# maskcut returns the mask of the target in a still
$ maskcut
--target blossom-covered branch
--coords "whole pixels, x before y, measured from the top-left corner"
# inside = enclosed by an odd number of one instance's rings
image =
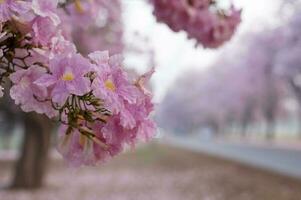
[[[169,26],[169,28],[176,32],[183,31],[187,33],[188,37],[196,40],[198,45],[200,44],[207,48],[216,48],[220,46],[225,42],[231,39],[237,27],[240,23],[241,19],[241,10],[236,9],[233,5],[227,10],[221,9],[217,6],[218,1],[212,0],[150,0],[151,4],[155,7],[153,12],[157,19],[157,21],[162,22]]]
[[[7,77],[13,83],[9,93],[15,102],[26,112],[34,111],[41,114],[45,114],[51,118],[57,118],[61,123],[58,150],[69,163],[76,166],[83,165],[93,165],[121,152],[126,144],[133,146],[140,139],[150,139],[154,133],[155,125],[149,116],[153,109],[153,105],[151,101],[152,95],[146,91],[143,85],[145,80],[149,79],[153,71],[137,78],[135,82],[130,81],[122,67],[122,59],[120,55],[110,56],[108,51],[96,51],[85,57],[77,52],[74,44],[68,40],[68,36],[62,26],[63,18],[61,12],[68,12],[72,16],[73,9],[84,18],[83,8],[84,4],[80,1],[69,2],[63,5],[64,9],[59,9],[57,0],[39,0],[25,1],[5,0],[0,2],[0,21],[1,25],[0,44],[1,55],[0,76],[1,84]],[[93,6],[91,2],[88,6]]]

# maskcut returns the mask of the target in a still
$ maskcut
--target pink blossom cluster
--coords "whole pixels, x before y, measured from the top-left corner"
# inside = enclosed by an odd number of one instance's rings
[[[86,55],[91,51],[102,50],[108,50],[112,53],[120,53],[123,51],[124,45],[122,38],[123,33],[122,14],[122,8],[120,0],[92,0],[94,1],[80,0],[82,1],[77,0],[74,4],[69,4],[66,8],[67,12],[59,12],[60,18],[63,19],[61,25],[65,36],[74,42],[78,48],[78,51]]]
[[[26,112],[32,111],[46,115],[51,118],[57,118],[61,124],[59,131],[58,150],[69,163],[75,166],[86,165],[93,165],[103,161],[121,152],[126,145],[134,146],[138,140],[149,140],[155,132],[155,125],[149,116],[153,110],[152,94],[145,89],[144,85],[150,78],[154,71],[153,69],[149,72],[131,81],[122,67],[122,56],[118,55],[110,56],[108,51],[96,51],[91,53],[86,57],[78,53],[74,44],[69,40],[68,35],[63,27],[64,19],[62,12],[72,13],[72,8],[77,9],[77,12],[84,12],[85,4],[79,0],[67,1],[59,4],[57,0],[30,0],[26,1],[16,0],[1,0],[0,5],[0,54],[0,84],[8,78],[12,83],[9,96]],[[84,17],[90,18],[82,13],[81,19],[90,21]],[[0,94],[4,95],[0,87]],[[91,8],[96,9],[91,3]]]
[[[200,44],[207,48],[216,48],[220,46],[225,42],[231,39],[241,21],[241,10],[234,9],[234,6],[227,10],[222,10],[217,8],[216,2],[213,0],[150,0],[154,7],[153,13],[156,17],[158,22],[162,22],[169,26],[169,28],[176,32],[183,31],[187,32],[188,38],[192,38],[196,40],[198,45]]]

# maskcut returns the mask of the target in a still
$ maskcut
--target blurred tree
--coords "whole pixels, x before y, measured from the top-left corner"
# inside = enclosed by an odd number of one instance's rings
[[[159,109],[159,121],[166,129],[178,129],[178,126],[184,126],[185,132],[190,131],[195,131],[205,126],[211,127],[217,135],[226,131],[226,127],[228,127],[235,122],[241,126],[241,135],[245,136],[248,125],[252,122],[266,120],[266,138],[271,140],[274,136],[274,127],[276,118],[281,114],[282,107],[282,103],[286,96],[284,86],[284,82],[275,74],[274,69],[277,51],[281,47],[282,43],[281,36],[275,34],[276,32],[265,31],[248,35],[243,41],[239,41],[239,46],[232,46],[224,50],[213,65],[206,72],[197,72],[193,71],[182,74],[168,92]],[[242,45],[244,49],[240,48]]]
[[[15,171],[13,181],[10,187],[14,189],[19,188],[37,188],[42,186],[43,182],[44,175],[47,167],[48,152],[51,142],[51,138],[53,127],[53,123],[45,116],[33,113],[29,113],[23,114],[24,124],[24,136],[23,143],[21,149],[21,153],[15,167]]]
[[[1,110],[0,115],[1,113],[1,127],[0,131],[1,137],[1,142],[4,148],[6,149],[10,149],[11,147],[11,139],[13,136],[13,134],[17,124],[20,122],[20,117],[16,114],[18,113],[18,109],[16,105],[14,105],[8,94],[8,87],[6,86],[5,85],[4,89],[6,92],[4,96],[0,100],[0,104]]]

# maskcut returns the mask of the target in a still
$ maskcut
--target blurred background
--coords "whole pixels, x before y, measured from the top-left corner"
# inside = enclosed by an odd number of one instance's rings
[[[102,199],[111,200],[183,200],[259,200],[301,200],[301,0],[232,0],[235,6],[242,9],[242,22],[232,40],[215,50],[195,46],[195,40],[188,40],[185,32],[175,33],[164,24],[158,23],[152,13],[153,7],[145,0],[115,0],[109,4],[105,4],[93,26],[87,28],[71,23],[72,37],[81,53],[85,54],[96,49],[109,50],[114,53],[122,53],[125,58],[125,65],[131,77],[143,73],[155,65],[156,71],[149,86],[153,92],[156,109],[153,116],[158,125],[158,132],[152,142],[138,145],[136,150],[128,150],[122,155],[98,167],[87,167],[79,169],[68,168],[55,150],[56,124],[41,116],[30,113],[25,114],[12,104],[8,95],[1,99],[0,108],[0,200],[54,200],[58,199],[87,200]],[[220,0],[226,5],[230,1]]]

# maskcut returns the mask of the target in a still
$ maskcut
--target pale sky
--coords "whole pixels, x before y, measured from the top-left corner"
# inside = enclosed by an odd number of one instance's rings
[[[213,50],[203,49],[202,47],[194,48],[195,41],[191,40],[187,40],[185,32],[175,33],[173,32],[164,24],[157,23],[153,15],[151,6],[147,4],[147,0],[123,0],[124,9],[125,37],[126,38],[134,32],[136,31],[148,37],[151,45],[155,52],[157,64],[156,68],[156,72],[152,79],[152,83],[154,88],[155,102],[159,103],[162,99],[170,86],[181,73],[192,68],[205,69],[214,61],[223,47],[217,50]],[[233,0],[234,4],[239,8],[243,8],[243,20],[238,31],[234,37],[229,43],[233,42],[239,38],[241,34],[247,31],[253,31],[262,27],[277,23],[277,18],[276,14],[280,5],[277,0]],[[141,66],[135,66],[139,72],[144,72],[147,68],[146,64],[141,64]],[[228,2],[231,0],[218,0],[224,2]],[[133,61],[127,60],[130,64]]]

